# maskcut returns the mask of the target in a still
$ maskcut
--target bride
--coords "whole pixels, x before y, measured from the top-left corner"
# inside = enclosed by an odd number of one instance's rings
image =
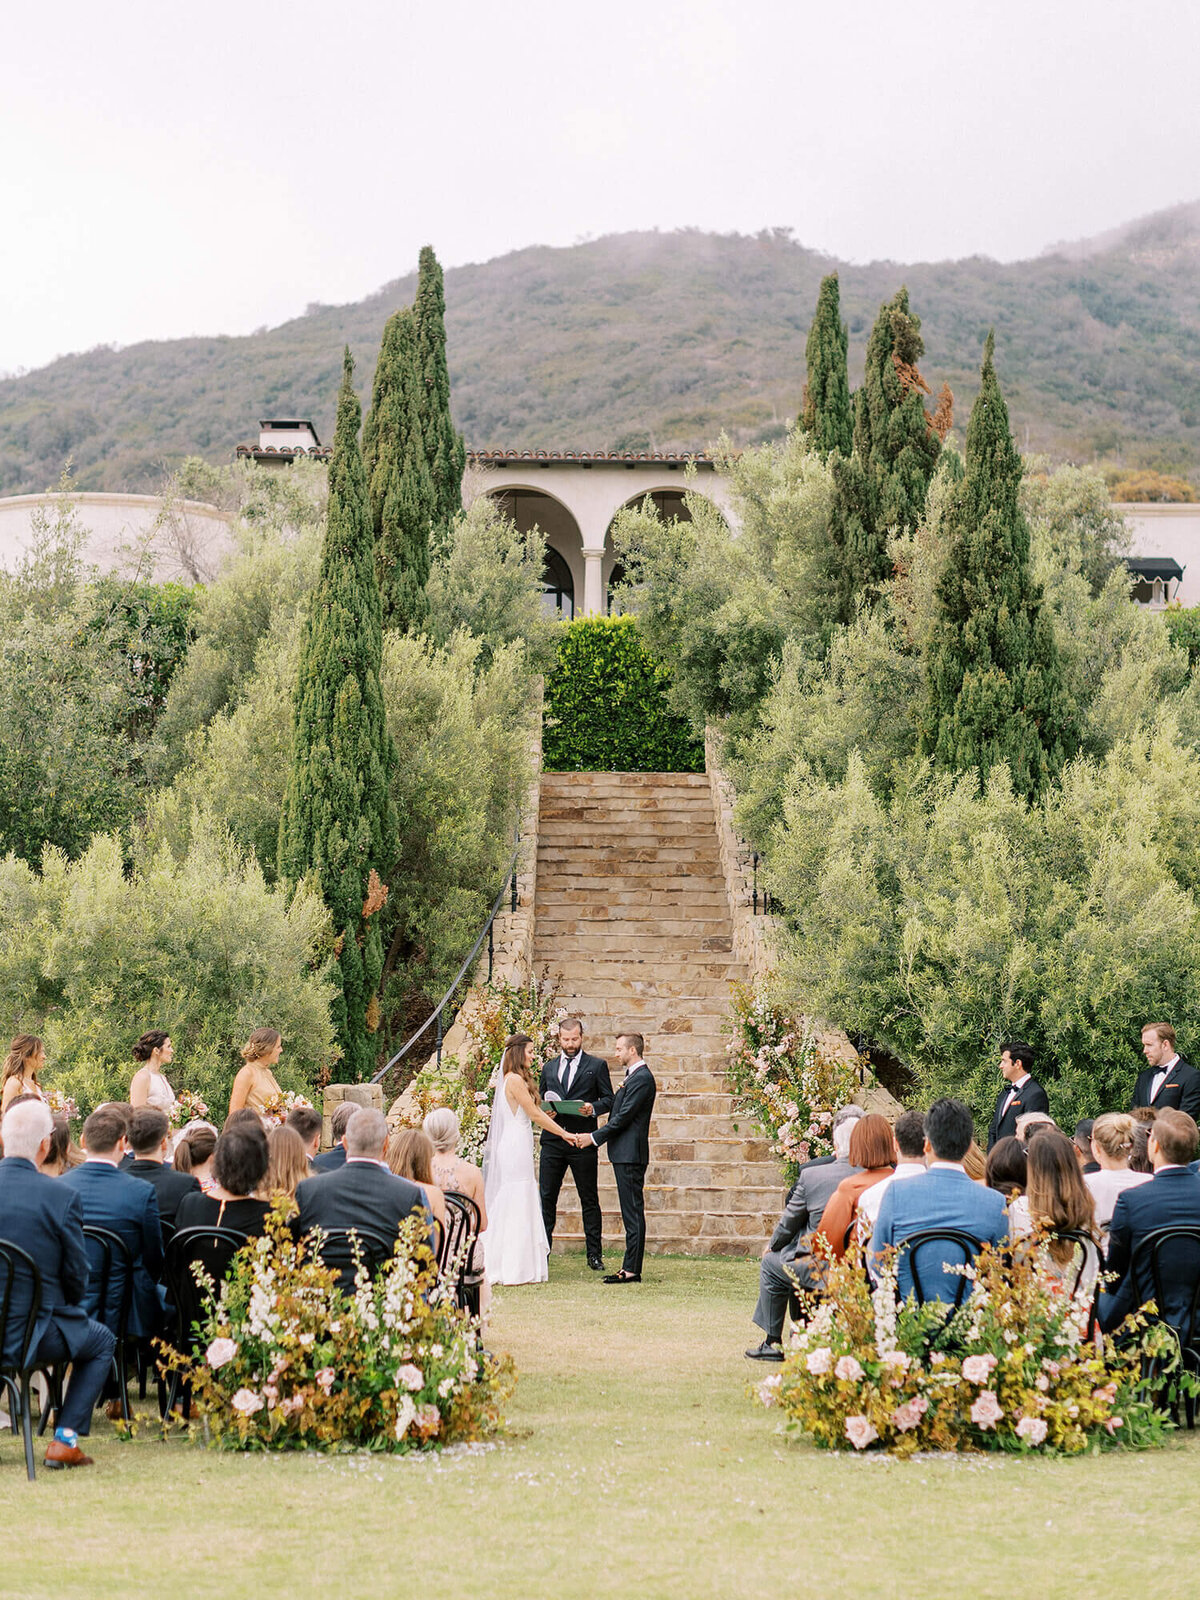
[[[482,1236],[487,1277],[492,1284],[516,1284],[547,1281],[549,1248],[534,1169],[533,1122],[573,1144],[573,1140],[538,1104],[534,1065],[536,1050],[531,1037],[517,1033],[506,1040],[501,1066],[502,1077],[495,1096],[483,1164],[488,1227]]]

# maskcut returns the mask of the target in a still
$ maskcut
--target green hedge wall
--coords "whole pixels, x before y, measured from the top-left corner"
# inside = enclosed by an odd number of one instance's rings
[[[687,719],[671,711],[665,694],[670,674],[647,653],[634,618],[627,616],[581,618],[567,626],[547,682],[543,756],[545,770],[703,772],[705,751]]]

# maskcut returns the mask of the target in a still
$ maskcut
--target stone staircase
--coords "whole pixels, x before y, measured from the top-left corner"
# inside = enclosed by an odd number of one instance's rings
[[[630,1028],[646,1035],[646,1058],[659,1082],[646,1191],[648,1252],[738,1256],[759,1254],[778,1218],[784,1194],[781,1169],[765,1140],[744,1122],[739,1132],[723,1077],[730,982],[743,976],[732,954],[732,923],[719,856],[711,788],[705,775],[622,773],[544,773],[540,785],[533,965],[559,978],[562,1003],[585,1019],[585,1048],[611,1061],[615,1088],[622,1078],[611,1051],[617,1033]],[[615,1257],[624,1234],[610,1162],[600,1154],[600,1187],[606,1254]],[[583,1248],[582,1225],[573,1183],[568,1175],[560,1199],[555,1248]]]

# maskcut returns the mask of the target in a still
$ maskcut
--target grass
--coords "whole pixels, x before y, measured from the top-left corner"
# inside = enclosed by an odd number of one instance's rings
[[[499,1291],[490,1343],[512,1351],[522,1374],[505,1443],[478,1456],[402,1458],[234,1457],[144,1435],[124,1443],[100,1420],[92,1440],[96,1469],[25,1482],[18,1441],[0,1435],[0,1501],[6,1512],[0,1590],[6,1598],[55,1594],[126,1595],[136,1588],[206,1594],[424,1593],[448,1600],[638,1596],[639,1600],[780,1595],[797,1588],[829,1595],[1009,1597],[1023,1588],[1043,1599],[1135,1584],[1170,1596],[1190,1591],[1197,1445],[1181,1435],[1164,1451],[1062,1462],[967,1458],[904,1463],[833,1456],[782,1439],[774,1419],[747,1399],[750,1366],[740,1353],[751,1341],[756,1263],[655,1258],[641,1288],[613,1289],[597,1283],[580,1256],[554,1257],[550,1285]]]

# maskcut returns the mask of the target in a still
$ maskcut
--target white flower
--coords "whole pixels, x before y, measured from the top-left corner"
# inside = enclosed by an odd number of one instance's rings
[[[253,1390],[243,1387],[236,1392],[231,1401],[233,1408],[240,1413],[247,1416],[251,1415],[262,1409],[264,1404],[263,1399]]]
[[[442,1358],[444,1354],[443,1346],[438,1343],[431,1346],[430,1354],[434,1360],[438,1360]]]
[[[205,1358],[211,1369],[216,1370],[225,1364],[237,1354],[237,1345],[233,1339],[219,1337],[211,1342],[206,1351]]]
[[[447,1399],[453,1391],[455,1385],[455,1381],[453,1377],[449,1376],[442,1380],[438,1387],[437,1392],[439,1399]]]
[[[408,1393],[401,1397],[397,1412],[395,1427],[395,1437],[398,1441],[402,1439],[416,1417],[416,1408]]]
[[[402,1387],[413,1392],[419,1391],[425,1382],[422,1372],[414,1365],[409,1364],[401,1367],[396,1374],[396,1382],[398,1387]]]
[[[805,1359],[805,1364],[809,1373],[816,1375],[823,1375],[829,1372],[832,1364],[832,1351],[827,1347],[824,1347],[808,1352]]]

